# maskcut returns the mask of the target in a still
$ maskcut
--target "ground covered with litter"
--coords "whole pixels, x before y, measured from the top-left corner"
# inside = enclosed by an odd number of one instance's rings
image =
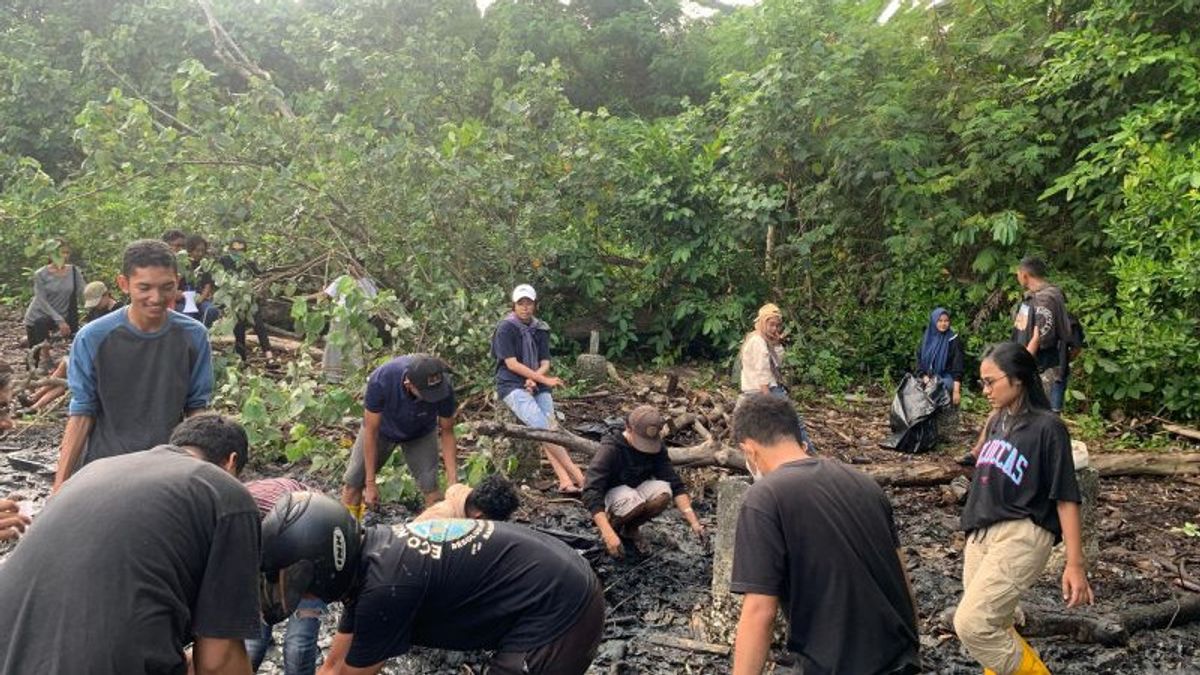
[[[616,562],[605,557],[588,514],[578,501],[557,496],[547,467],[538,478],[522,484],[523,505],[513,519],[564,537],[590,559],[605,588],[608,612],[603,643],[591,673],[728,673],[731,634],[711,635],[712,538],[706,545],[696,540],[676,511],[670,510],[645,529],[651,552]],[[1200,522],[1200,479],[1178,476],[1155,478],[1102,478],[1099,503],[1100,557],[1090,565],[1097,605],[1087,610],[1087,616],[1115,616],[1128,608],[1195,596],[1184,588],[1196,581],[1188,570],[1200,564],[1200,538],[1181,531],[1182,524]],[[889,488],[919,605],[922,654],[926,673],[978,673],[979,667],[964,654],[941,614],[959,598],[963,536],[958,532],[959,496],[944,486]],[[849,400],[842,396],[813,396],[801,408],[821,454],[862,465],[897,465],[933,461],[948,465],[967,448],[982,418],[965,413],[954,440],[917,459],[877,448],[887,433],[887,394]],[[1054,673],[1200,673],[1200,626],[1194,624],[1132,632],[1125,644],[1104,646],[1063,637],[1032,639]],[[725,410],[705,421],[703,414],[729,399],[703,390],[693,371],[680,370],[673,375],[624,373],[599,394],[561,402],[564,427],[588,430],[644,401],[698,411],[700,425],[679,430],[673,442],[686,446],[703,440],[703,431],[720,436]],[[48,493],[64,420],[62,408],[37,417],[19,418],[15,429],[0,436],[0,493],[41,501]],[[385,674],[478,674],[484,656],[419,650],[386,666]],[[716,528],[716,488],[719,481],[738,472],[715,465],[681,470],[695,500],[697,513],[710,531]],[[1062,609],[1057,575],[1050,569],[1023,603],[1032,609]],[[0,357],[23,375],[19,320],[0,323]],[[369,518],[376,523],[397,523],[413,515],[406,505],[388,504]],[[260,469],[267,474],[287,473],[304,477],[306,467],[271,464]],[[277,648],[259,672],[282,673]],[[322,647],[327,647],[337,615],[331,610],[325,620]],[[460,447],[465,455],[479,439],[469,434]],[[333,480],[318,477],[315,481],[333,491]],[[12,549],[11,544],[0,544],[0,560]],[[576,453],[576,461],[585,464],[588,457]]]

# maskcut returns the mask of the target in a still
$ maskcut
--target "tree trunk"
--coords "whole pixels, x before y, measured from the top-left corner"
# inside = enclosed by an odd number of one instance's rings
[[[1090,465],[1098,470],[1102,477],[1129,476],[1163,476],[1200,473],[1200,453],[1169,454],[1161,453],[1091,454]],[[969,474],[970,470],[948,461],[907,460],[898,455],[899,463],[853,465],[859,470],[871,476],[882,486],[903,487],[930,487],[949,483],[957,476]],[[480,422],[473,426],[480,435],[522,438],[553,443],[586,455],[592,455],[599,449],[599,443],[562,430],[538,430],[518,425]],[[740,450],[716,440],[711,440],[692,446],[667,448],[673,464],[681,466],[718,466],[745,471],[745,460]]]

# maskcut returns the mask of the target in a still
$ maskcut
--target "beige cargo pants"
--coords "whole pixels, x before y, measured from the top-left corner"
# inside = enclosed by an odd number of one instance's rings
[[[1030,588],[1044,570],[1053,544],[1053,535],[1028,519],[1000,522],[969,534],[965,550],[963,575],[964,593],[954,616],[955,632],[970,654],[984,667],[1004,675],[1014,672],[1021,663],[1022,649],[1014,630],[1014,619],[1021,594]]]

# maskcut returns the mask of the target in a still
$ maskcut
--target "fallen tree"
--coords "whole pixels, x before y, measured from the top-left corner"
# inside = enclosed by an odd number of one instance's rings
[[[1083,610],[1073,610],[1036,606],[1023,606],[1024,623],[1018,628],[1024,637],[1065,636],[1079,643],[1096,643],[1108,646],[1126,645],[1131,635],[1143,630],[1170,628],[1186,624],[1200,619],[1200,594],[1187,593],[1174,599],[1153,604],[1128,607],[1113,614],[1098,614]],[[945,609],[940,617],[945,627],[952,627],[955,607]]]
[[[1129,453],[1125,454],[1099,454],[1090,456],[1090,464],[1103,477],[1132,476],[1163,476],[1200,473],[1200,453]],[[949,483],[956,477],[969,474],[969,470],[951,461],[917,460],[898,455],[896,463],[855,464],[856,468],[873,477],[880,485],[895,487],[931,487]],[[505,436],[555,444],[586,455],[593,455],[599,448],[599,443],[563,430],[540,430],[518,425],[487,421],[474,424],[475,432],[487,436]],[[694,446],[668,447],[669,456],[673,464],[681,466],[718,466],[745,471],[745,459],[739,450],[718,440],[710,439]]]

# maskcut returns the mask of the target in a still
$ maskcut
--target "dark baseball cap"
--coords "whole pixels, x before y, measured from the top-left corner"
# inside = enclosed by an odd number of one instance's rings
[[[417,389],[422,400],[432,403],[440,402],[452,394],[452,390],[448,365],[438,357],[422,354],[418,354],[413,357],[406,374],[408,380]]]
[[[656,454],[662,450],[662,435],[664,428],[664,420],[658,410],[652,405],[642,405],[635,408],[627,417],[626,424],[628,433],[627,438],[636,450],[649,454]]]

